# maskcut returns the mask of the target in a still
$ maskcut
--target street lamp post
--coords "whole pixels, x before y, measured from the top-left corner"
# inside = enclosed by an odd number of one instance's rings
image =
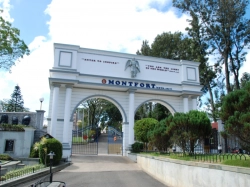
[[[52,183],[53,175],[52,170],[52,166],[53,162],[52,164],[53,160],[53,156],[55,156],[54,152],[50,151],[51,152],[47,155],[50,157],[50,183]]]
[[[39,99],[41,104],[40,105],[40,111],[42,108],[42,103],[44,100],[44,98],[41,98]]]

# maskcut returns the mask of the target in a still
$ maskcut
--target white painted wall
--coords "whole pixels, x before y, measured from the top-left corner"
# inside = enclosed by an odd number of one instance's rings
[[[12,157],[29,157],[30,151],[30,149],[33,144],[34,137],[34,133],[35,129],[33,128],[25,128],[25,131],[21,132],[2,131],[0,131],[0,154],[8,154]],[[14,147],[13,151],[11,151],[5,152],[5,146],[6,140],[14,140]]]
[[[163,183],[170,187],[235,187],[233,186],[242,187],[250,187],[250,169],[248,168],[237,167],[206,163],[196,162],[183,161],[174,159],[168,159],[153,157],[149,157],[141,155],[137,155],[137,162],[140,167],[146,172]]]

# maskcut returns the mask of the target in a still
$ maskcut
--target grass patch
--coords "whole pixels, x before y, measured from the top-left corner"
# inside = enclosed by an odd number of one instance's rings
[[[227,160],[222,162],[222,164],[232,166],[246,167],[250,168],[250,160],[249,159],[247,160]]]
[[[78,137],[73,137],[72,140],[73,143],[81,143],[85,144],[86,143],[87,145],[87,141],[85,140],[80,136]]]
[[[181,160],[198,162],[213,163],[218,163],[224,165],[234,166],[245,167],[250,168],[250,156],[246,154],[245,155],[241,154],[197,154],[195,158],[195,156],[188,155],[184,155],[181,153],[169,153],[149,152],[143,152],[139,154],[141,154],[158,157],[168,158]]]

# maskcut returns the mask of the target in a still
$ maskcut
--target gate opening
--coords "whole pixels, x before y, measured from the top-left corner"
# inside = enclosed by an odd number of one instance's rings
[[[115,105],[108,101],[104,99],[100,98],[91,98],[80,103],[75,112],[74,117],[72,136],[72,154],[90,155],[107,154],[111,154],[122,155],[123,138],[122,129],[122,117],[119,110]]]

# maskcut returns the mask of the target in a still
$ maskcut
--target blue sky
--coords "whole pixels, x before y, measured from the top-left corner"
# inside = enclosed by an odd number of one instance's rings
[[[39,98],[44,96],[43,109],[48,111],[49,103],[49,94],[50,90],[48,82],[49,70],[52,66],[53,62],[53,43],[65,43],[82,46],[82,47],[130,53],[135,53],[141,46],[142,40],[148,39],[151,44],[158,33],[166,32],[173,32],[178,31],[185,32],[185,29],[188,25],[186,21],[187,15],[177,14],[175,9],[171,6],[172,0],[138,0],[136,1],[128,0],[29,0],[0,0],[0,7],[4,10],[3,17],[11,22],[13,26],[18,28],[21,32],[20,36],[30,48],[31,54],[18,62],[16,66],[11,69],[12,73],[0,71],[0,100],[10,98],[16,84],[20,85],[25,105],[33,111],[39,109],[40,105]],[[244,67],[248,72],[250,68]]]
[[[12,25],[17,28],[20,29],[21,33],[21,38],[25,39],[25,42],[28,44],[32,42],[35,37],[40,35],[44,35],[47,37],[48,30],[48,26],[45,22],[49,21],[50,16],[44,13],[44,11],[47,7],[49,3],[50,4],[51,0],[10,0],[11,7],[10,11],[10,15],[14,18],[14,23],[13,21]]]

